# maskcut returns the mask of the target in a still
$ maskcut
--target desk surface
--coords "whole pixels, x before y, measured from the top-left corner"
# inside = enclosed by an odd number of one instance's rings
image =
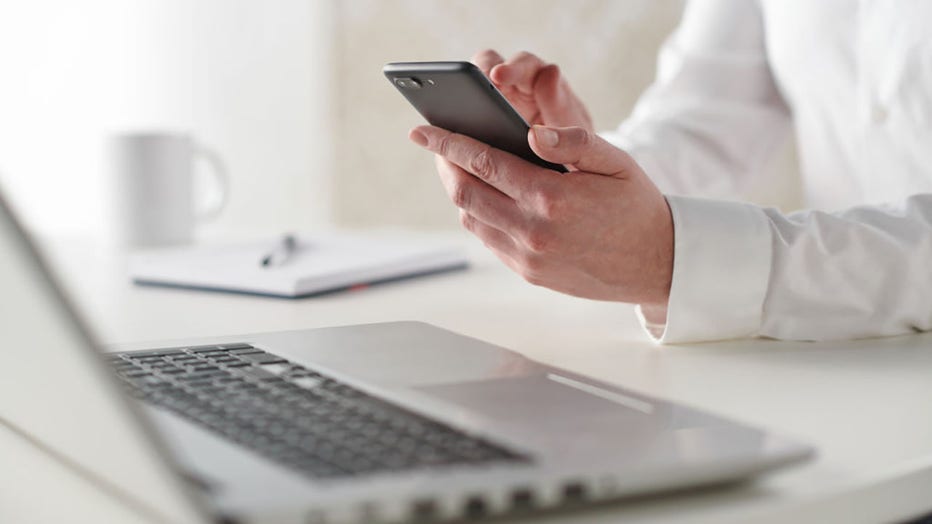
[[[903,520],[932,510],[932,336],[922,335],[844,343],[787,343],[759,340],[662,347],[653,346],[640,331],[630,306],[580,300],[528,285],[502,267],[474,241],[464,239],[475,263],[470,270],[383,285],[359,291],[294,301],[280,299],[136,287],[126,281],[121,260],[103,250],[73,242],[50,243],[51,260],[102,341],[109,343],[246,333],[397,320],[421,320],[516,350],[531,358],[663,398],[675,400],[785,433],[817,446],[819,456],[812,462],[741,486],[629,501],[542,519],[548,522],[774,522],[870,522]],[[0,474],[0,520],[10,522],[73,520],[75,515],[87,514],[89,522],[129,521],[125,510],[55,464],[0,425],[0,458],[8,473]],[[51,493],[59,504],[44,504]]]

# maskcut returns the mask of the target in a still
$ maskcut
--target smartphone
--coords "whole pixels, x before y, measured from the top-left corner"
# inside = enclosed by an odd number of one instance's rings
[[[528,145],[527,136],[530,127],[478,67],[470,62],[404,62],[390,63],[384,66],[383,72],[386,77],[430,124],[454,132],[468,136],[545,168],[561,172],[568,171],[564,166],[545,161],[536,155]]]

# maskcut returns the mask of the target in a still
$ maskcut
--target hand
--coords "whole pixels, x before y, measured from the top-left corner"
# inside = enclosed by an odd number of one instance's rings
[[[472,60],[496,86],[528,123],[532,125],[539,124],[562,127],[567,126],[578,126],[590,131],[594,130],[591,118],[585,106],[574,93],[556,65],[546,63],[538,57],[528,52],[522,52],[505,61],[503,57],[494,50],[484,50],[473,56]]]
[[[437,168],[447,193],[461,210],[462,225],[481,239],[503,262],[529,282],[572,295],[594,299],[640,303],[652,321],[663,321],[670,288],[673,262],[673,222],[666,199],[629,155],[581,127],[559,128],[536,126],[529,132],[529,145],[543,159],[579,169],[565,174],[542,168],[468,137],[430,126],[420,126],[410,132],[411,140],[437,154]]]

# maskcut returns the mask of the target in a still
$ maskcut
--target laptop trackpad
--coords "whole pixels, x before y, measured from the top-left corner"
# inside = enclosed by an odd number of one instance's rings
[[[603,442],[608,436],[645,437],[656,434],[659,420],[654,415],[655,405],[643,399],[606,389],[554,373],[529,376],[458,383],[416,388],[420,391],[464,409],[450,414],[468,418],[475,417],[493,423],[495,430],[525,438],[530,433],[551,443],[571,435],[575,440],[592,436]]]

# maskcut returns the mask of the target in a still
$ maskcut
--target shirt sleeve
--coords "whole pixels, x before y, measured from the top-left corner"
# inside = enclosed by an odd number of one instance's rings
[[[667,197],[674,216],[677,255],[683,257],[674,262],[674,278],[666,325],[645,325],[660,343],[676,343],[753,336],[798,340],[829,340],[895,335],[932,329],[932,237],[932,195],[920,193],[899,204],[856,207],[838,212],[804,211],[786,215],[749,204],[682,197]]]
[[[763,25],[758,2],[751,0],[691,0],[680,25],[661,50],[656,80],[638,103],[630,118],[605,137],[630,153],[667,196],[674,223],[674,267],[665,323],[649,322],[638,312],[645,329],[660,343],[676,343],[758,336],[799,340],[830,340],[901,334],[932,329],[932,195],[922,194],[884,206],[863,206],[835,212],[807,211],[789,214],[736,201],[712,200],[740,196],[745,183],[763,170],[788,131],[790,118],[768,66]]]

